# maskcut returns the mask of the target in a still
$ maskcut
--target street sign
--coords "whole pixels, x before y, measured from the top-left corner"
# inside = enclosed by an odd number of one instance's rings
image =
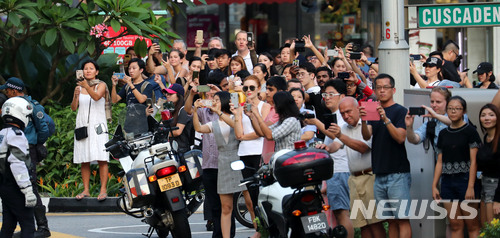
[[[431,28],[454,27],[468,27],[491,26],[500,25],[500,3],[489,3],[487,4],[464,4],[452,5],[448,4],[444,5],[425,5],[417,7],[418,15],[418,28]]]

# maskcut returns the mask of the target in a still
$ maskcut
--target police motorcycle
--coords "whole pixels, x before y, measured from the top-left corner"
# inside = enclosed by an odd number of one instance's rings
[[[264,237],[334,237],[338,238],[346,237],[346,229],[340,225],[332,229],[328,225],[327,218],[325,213],[330,207],[324,203],[320,189],[321,182],[333,177],[333,160],[325,150],[307,148],[304,141],[298,141],[294,143],[294,150],[284,149],[273,154],[269,163],[262,166],[253,177],[243,179],[241,186],[248,184],[252,186],[259,186],[260,190],[258,198],[258,203],[255,207],[255,213],[259,232]],[[231,164],[232,170],[240,170],[244,168],[244,162],[236,161]]]
[[[179,128],[170,126],[171,115],[169,110],[162,111],[162,124],[157,123],[153,118],[146,116],[146,107],[141,104],[131,104],[119,115],[119,124],[112,139],[105,144],[106,149],[115,159],[119,160],[123,170],[123,177],[124,193],[118,200],[117,205],[125,214],[141,219],[150,226],[145,236],[150,237],[155,231],[160,238],[167,237],[170,232],[174,238],[183,237],[192,237],[188,220],[188,216],[195,212],[204,200],[204,193],[201,189],[201,178],[197,170],[201,170],[201,163],[195,158],[186,158],[177,154],[177,145],[175,141],[169,142],[168,138],[172,131]],[[102,127],[96,128],[97,133],[103,133]],[[197,163],[188,163],[189,159],[195,160]]]

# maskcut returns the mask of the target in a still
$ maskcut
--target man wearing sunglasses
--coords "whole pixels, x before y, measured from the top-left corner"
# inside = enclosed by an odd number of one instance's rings
[[[458,58],[459,54],[459,46],[454,41],[450,40],[443,45],[443,49],[442,53],[444,61],[443,66],[443,78],[452,81],[457,82],[461,82],[461,79],[458,73],[457,68],[453,62]]]

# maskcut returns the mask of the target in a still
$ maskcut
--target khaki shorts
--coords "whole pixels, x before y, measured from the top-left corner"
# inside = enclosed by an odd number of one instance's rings
[[[356,211],[352,211],[351,212],[356,212],[356,214],[351,214],[351,220],[355,228],[359,228],[382,221],[384,221],[376,218],[376,205],[375,201],[373,188],[374,188],[375,175],[371,173],[359,176],[355,176],[351,175],[348,180],[348,182],[350,193],[350,206],[352,210],[355,199],[356,200],[361,200],[365,208],[369,208],[370,200],[375,206],[373,214],[363,214],[362,209],[356,209]]]

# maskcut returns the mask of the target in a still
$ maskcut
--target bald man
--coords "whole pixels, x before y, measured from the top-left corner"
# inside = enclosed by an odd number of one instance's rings
[[[375,200],[373,189],[375,176],[372,172],[371,163],[371,138],[367,141],[364,140],[361,132],[361,122],[358,107],[358,103],[354,97],[344,97],[339,104],[339,110],[342,117],[346,123],[341,127],[336,124],[330,126],[331,130],[340,141],[336,141],[346,148],[349,169],[351,174],[348,181],[350,193],[350,207],[352,209],[355,202],[360,202],[367,208],[371,200]],[[379,238],[386,237],[385,230],[382,224],[382,220],[376,219],[375,213],[364,216],[360,208],[352,210],[351,219],[354,228],[361,228],[361,237],[370,237]]]

